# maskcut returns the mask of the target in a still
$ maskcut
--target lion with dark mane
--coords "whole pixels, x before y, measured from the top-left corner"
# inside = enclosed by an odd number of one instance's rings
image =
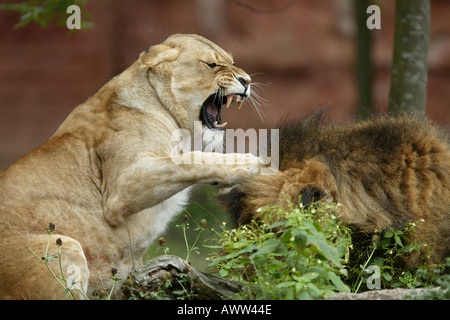
[[[300,121],[286,120],[279,127],[280,171],[274,175],[262,175],[250,177],[244,182],[221,191],[220,200],[232,215],[236,225],[248,224],[252,219],[263,219],[258,208],[283,202],[285,195],[292,202],[302,201],[305,206],[317,200],[327,199],[341,204],[338,211],[339,218],[347,225],[368,235],[392,228],[401,229],[411,222],[424,221],[417,224],[413,232],[407,235],[410,242],[426,242],[433,252],[412,254],[404,259],[404,267],[409,268],[425,263],[440,263],[450,252],[450,149],[447,135],[427,120],[411,116],[395,117],[381,116],[370,120],[340,125],[323,123],[325,112],[322,110]]]

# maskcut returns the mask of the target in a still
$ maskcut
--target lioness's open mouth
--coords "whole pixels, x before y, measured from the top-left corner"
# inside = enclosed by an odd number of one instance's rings
[[[221,116],[221,110],[224,104],[228,108],[232,102],[237,101],[238,105],[238,109],[240,109],[245,98],[245,94],[231,94],[224,96],[214,93],[205,100],[202,107],[200,114],[200,119],[204,125],[206,125],[209,129],[218,130],[223,130],[227,123],[226,121],[222,123]]]

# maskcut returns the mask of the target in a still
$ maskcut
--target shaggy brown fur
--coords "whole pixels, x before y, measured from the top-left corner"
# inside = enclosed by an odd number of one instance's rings
[[[300,121],[285,121],[280,127],[280,170],[276,175],[256,176],[223,192],[219,198],[233,216],[236,224],[245,224],[258,217],[257,208],[282,202],[280,197],[284,192],[291,200],[297,202],[301,194],[303,203],[307,205],[316,200],[326,198],[342,204],[338,213],[340,219],[350,226],[367,233],[385,230],[392,227],[401,229],[409,222],[414,222],[423,219],[423,223],[417,224],[414,234],[409,235],[411,241],[424,241],[432,245],[433,253],[431,257],[425,257],[428,263],[439,263],[450,251],[450,150],[447,138],[444,133],[427,121],[411,117],[390,118],[382,117],[367,121],[345,125],[322,125],[323,110]],[[406,266],[412,267],[424,261],[418,254],[409,257]]]

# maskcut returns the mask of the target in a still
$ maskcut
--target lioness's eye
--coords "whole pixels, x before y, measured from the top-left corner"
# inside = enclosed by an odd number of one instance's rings
[[[213,69],[218,66],[217,65],[216,63],[215,63],[211,63],[207,64],[209,68]]]

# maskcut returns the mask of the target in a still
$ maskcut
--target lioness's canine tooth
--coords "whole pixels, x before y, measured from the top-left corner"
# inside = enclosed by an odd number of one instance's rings
[[[216,127],[220,127],[223,128],[227,125],[227,122],[223,122],[225,123],[217,124]]]
[[[229,108],[230,104],[232,103],[233,97],[232,95],[228,95],[227,97],[226,108]]]
[[[243,100],[239,100],[238,103],[238,110],[240,110],[242,106],[243,102]]]

